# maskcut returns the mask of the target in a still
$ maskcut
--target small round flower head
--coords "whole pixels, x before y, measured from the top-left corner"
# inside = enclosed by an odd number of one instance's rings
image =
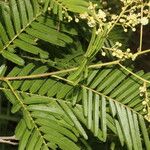
[[[71,16],[68,16],[68,22],[71,22],[73,20]]]
[[[120,47],[123,45],[121,43],[117,41],[116,44],[119,48]]]
[[[119,21],[121,22],[119,23],[122,23],[126,21],[126,20],[121,18]]]
[[[98,17],[102,19],[106,17],[106,13],[100,9],[98,11]]]
[[[78,23],[79,22],[79,18],[75,17],[75,22]]]
[[[124,31],[125,32],[129,31],[125,28]]]
[[[143,117],[146,119],[148,119],[146,120],[150,122],[150,113],[149,113]]]
[[[88,9],[90,10],[94,10],[95,9],[92,3],[93,2],[89,2],[90,5],[89,5]]]
[[[92,2],[89,2],[89,5],[88,9],[92,11],[93,10],[97,7],[97,4],[93,4]]]
[[[146,107],[145,109],[144,107],[143,112],[147,112]]]
[[[132,28],[132,31],[135,32],[136,30],[136,28]]]
[[[48,11],[51,11],[51,7],[48,7]]]
[[[127,48],[127,52],[130,52],[131,51],[130,48]]]
[[[112,20],[115,20],[119,17],[115,14],[113,14],[111,17]]]
[[[141,17],[141,23],[142,25],[146,25],[150,22],[149,21],[147,17],[143,17],[142,19]]]
[[[106,54],[103,50],[101,54],[103,55],[101,56],[106,56]]]
[[[89,16],[87,12],[86,12],[84,13],[83,13],[79,15],[81,19],[85,19]]]
[[[88,23],[89,27],[93,27],[97,24],[96,23],[93,17],[88,17]]]
[[[44,1],[43,0],[39,0],[39,4],[44,4]]]
[[[142,105],[147,105],[147,103],[148,102],[144,101],[143,100]]]
[[[140,93],[140,96],[143,97],[144,95],[144,93]]]
[[[146,92],[146,87],[144,86],[140,86],[142,87],[139,87],[140,92]]]

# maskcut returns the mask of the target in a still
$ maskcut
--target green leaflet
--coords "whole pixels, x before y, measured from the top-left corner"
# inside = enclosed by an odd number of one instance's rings
[[[98,84],[101,84],[101,81],[111,72],[111,68],[106,68],[106,69],[101,71],[101,72],[92,78],[94,79],[90,81],[92,82],[89,84],[91,84],[91,88],[95,88]]]
[[[50,85],[51,86],[57,82],[58,81],[56,81],[52,79],[50,79],[46,80],[46,81],[41,87],[39,91],[40,96],[41,95],[45,95],[48,91],[50,89]]]
[[[110,146],[110,150],[115,150],[115,145],[116,145],[113,141]]]
[[[24,61],[24,60],[17,55],[8,51],[3,51],[2,55],[4,55],[2,56],[9,60],[19,65],[23,66],[25,62]]]
[[[9,90],[7,90],[3,89],[3,93],[4,92],[7,99],[13,104],[15,104],[17,100],[13,93]]]
[[[5,73],[7,68],[8,67],[4,64],[0,66],[0,76],[3,76]]]
[[[73,86],[70,92],[71,93],[73,94],[71,95],[72,101],[72,105],[75,106],[78,102],[79,100],[80,102],[80,89],[81,88],[77,87],[73,89]],[[66,98],[67,98],[67,97],[66,96]]]
[[[111,71],[107,76],[107,77],[106,79],[106,75],[102,82],[98,85],[97,90],[100,91],[104,90],[104,88],[110,87],[111,83],[112,82],[116,80],[114,79],[119,77],[117,76],[120,76],[119,71],[118,69],[115,69]]]
[[[73,89],[73,87],[69,85],[65,84],[63,85],[62,86],[60,90],[57,94],[57,96],[56,94],[57,98],[61,99],[65,97],[69,91]]]
[[[34,11],[33,13],[33,8],[31,2],[32,1],[27,0],[23,0],[25,1],[25,5],[27,9],[25,10],[27,10],[28,20],[31,21],[35,18],[33,18],[34,14],[33,16]]]
[[[125,138],[127,143],[128,149],[132,149],[132,143],[130,134],[129,125],[127,120],[127,116],[125,115],[127,115],[125,109],[120,106],[118,105],[120,104],[114,103],[116,104],[116,108],[118,113],[119,120],[121,124]],[[126,124],[126,126],[123,125]]]
[[[64,84],[58,82],[54,84],[49,90],[47,94],[47,95],[51,97],[55,95],[57,92],[57,90],[60,90],[62,85]]]
[[[15,135],[17,139],[21,139],[23,135],[26,130],[26,124],[24,120],[25,119],[21,119],[21,120],[18,124],[15,130]]]
[[[105,142],[106,141],[107,135],[107,130],[106,117],[106,99],[103,95],[102,97],[101,104],[101,126],[103,134],[103,138]]]
[[[17,7],[17,3],[16,0],[10,0],[10,4],[9,2],[12,13],[12,17],[14,24],[16,33],[17,33],[21,30],[21,26],[19,12]]]
[[[136,134],[137,130],[136,132],[135,127],[132,113],[130,113],[132,112],[128,110],[127,112],[129,123],[131,134],[132,141],[133,147],[133,148],[138,150],[139,149],[138,144],[136,139],[139,137],[136,137]]]
[[[49,33],[50,31],[51,33],[49,34],[33,29],[29,28],[31,29],[27,28],[29,29],[26,29],[26,32],[31,35],[35,36],[35,37],[50,43],[60,46],[65,47],[65,42],[63,41],[58,39],[58,36],[62,37],[61,36],[61,34],[60,34],[57,36],[58,33],[55,31],[55,34],[53,31],[51,32],[51,29],[49,29]]]
[[[120,124],[116,119],[115,121],[115,125],[117,130],[118,136],[122,146],[124,145],[124,139],[121,127],[120,128]],[[114,118],[115,118],[115,117],[117,113],[115,104],[114,104],[113,100],[109,99],[109,101],[111,112]]]
[[[18,67],[14,67],[11,72],[8,72],[10,73],[6,76],[10,77],[13,77],[18,75],[21,70],[22,69]]]
[[[23,76],[28,75],[35,66],[35,65],[31,63],[29,64],[22,69],[17,76]],[[14,81],[12,84],[12,85],[14,89],[18,89],[21,85],[23,82],[24,81],[22,81],[16,80],[18,81]]]
[[[38,1],[34,0],[31,0],[31,4],[33,5],[33,9],[34,15],[35,17],[40,11],[40,10],[39,6]]]
[[[66,136],[72,140],[76,142],[77,142],[77,137],[69,130],[65,128],[54,122],[50,122],[52,121],[48,119],[44,119],[40,118],[41,119],[37,119],[36,122],[38,124],[41,126],[44,125],[50,128],[63,135]]]
[[[20,1],[16,1],[18,2],[18,7],[20,14],[20,16],[21,20],[20,18],[21,22],[23,28],[27,25],[28,21],[27,16],[26,9],[25,5],[24,0]]]
[[[140,134],[139,124],[137,118],[138,120],[137,114],[133,114],[134,124],[136,132],[136,136],[137,144],[139,149],[142,149],[142,144]]]
[[[62,33],[67,33],[73,35],[78,35],[77,30],[74,28],[70,26],[64,22],[61,22],[61,24],[58,23],[60,22],[56,20],[52,20],[52,18],[51,18],[48,16],[47,15],[48,19],[44,19],[46,18],[42,16],[41,15],[38,19],[39,22],[49,27],[54,29],[58,29],[58,27],[60,27],[60,31],[64,32]],[[52,0],[51,2],[53,2]]]
[[[39,138],[35,146],[35,150],[40,150],[42,146],[43,142],[43,139],[41,138]]]
[[[27,80],[22,84],[21,89],[23,91],[25,91],[29,89],[34,82],[34,80],[30,81],[32,80]],[[41,66],[41,67],[33,71],[31,75],[43,73],[47,71],[49,69],[45,66]]]
[[[48,7],[50,2],[50,7],[52,10],[54,14],[58,14],[59,15],[59,19],[61,19],[61,17],[59,13],[61,10],[60,10],[62,6],[64,9],[70,9],[68,10],[76,13],[83,13],[87,11],[88,11],[88,2],[84,0],[78,1],[64,0],[66,1],[58,1],[58,2],[51,0],[46,0],[44,9],[45,11]]]
[[[23,50],[33,54],[38,54],[36,55],[41,54],[39,55],[43,58],[48,58],[48,53],[43,51],[43,50],[37,47],[25,42],[21,40],[15,40],[14,42],[16,45],[17,46]]]
[[[63,14],[62,12],[63,10],[61,4],[58,9],[59,10],[58,14],[59,16],[59,18],[62,22],[63,18]]]
[[[109,99],[110,109],[113,116],[114,118],[116,114],[117,113],[116,110],[115,104],[112,99]]]
[[[48,145],[43,145],[41,149],[45,150],[49,150]]]
[[[27,104],[46,104],[50,102],[50,98],[39,96],[31,96],[33,97],[28,97],[24,99],[24,103]]]
[[[114,74],[113,77],[115,76],[115,77],[111,82],[110,81],[108,86],[107,84],[107,86],[104,90],[104,94],[108,95],[106,94],[108,94],[117,86],[123,81],[121,80],[124,80],[129,73],[124,71],[123,69],[118,69],[118,73],[116,70],[116,77]]]
[[[11,111],[13,113],[14,113],[18,112],[21,108],[21,107],[20,103],[17,103],[13,105]]]
[[[87,90],[84,88],[82,88],[83,95],[82,100],[83,100],[82,104],[83,102],[83,108],[84,114],[87,118],[88,107],[87,109],[88,106],[87,101],[88,98],[87,94]]]
[[[147,150],[150,148],[150,141],[149,136],[147,132],[146,126],[144,120],[142,116],[138,115],[139,122],[142,132],[142,134],[144,138],[145,145]]]
[[[35,129],[32,133],[32,135],[30,137],[26,147],[27,150],[32,150],[36,149],[34,148],[39,138],[39,132]]]
[[[47,11],[50,1],[51,0],[46,0],[44,4],[44,12]],[[53,2],[53,1],[52,0],[52,2]]]
[[[126,94],[122,94],[134,83],[134,80],[137,79],[133,76],[130,77],[132,78],[128,78],[128,79],[123,81],[116,89],[114,92],[113,91],[111,95],[112,97],[121,96],[121,98]],[[139,71],[141,72],[137,72],[137,75],[141,76],[142,74],[143,76],[143,71]]]
[[[1,40],[0,41],[0,50],[4,49],[3,48],[3,44]]]
[[[39,90],[38,89],[37,87],[41,87],[45,81],[46,80],[40,79],[38,80],[36,80],[32,85],[30,88],[30,93],[35,93]]]
[[[93,108],[92,110],[93,106],[93,94],[91,90],[89,90],[88,93],[87,106],[88,104],[88,112],[87,110],[88,114],[87,112],[88,123],[87,121],[88,125],[88,129],[91,129],[92,125],[92,114]]]
[[[0,35],[3,43],[6,44],[9,42],[9,39],[3,26],[1,22],[0,23]]]
[[[28,129],[31,129],[33,127],[33,123],[30,117],[30,113],[26,110],[23,110],[23,117],[26,123],[26,127],[27,125]]]
[[[70,140],[69,142],[67,138],[63,137],[59,136],[61,137],[58,137],[54,134],[52,132],[48,132],[53,134],[48,134],[44,135],[44,139],[45,138],[48,140],[50,140],[55,143],[57,142],[57,143],[61,149],[66,150],[68,149],[73,150],[79,150],[79,147],[72,142]]]
[[[107,126],[111,131],[112,129],[113,133],[117,134],[117,129],[116,129],[114,121],[112,117],[107,113],[106,116],[107,116],[107,120],[106,124],[107,122]],[[103,138],[102,141],[104,140]]]
[[[54,150],[58,148],[58,146],[54,143],[50,142],[47,144],[49,148],[54,149]]]
[[[62,115],[62,111],[59,109],[55,107],[52,107],[50,108],[46,106],[42,105],[30,105],[27,107],[29,111],[36,111],[47,112],[56,114],[61,115]],[[27,120],[27,122],[28,122],[28,121]],[[30,123],[30,122],[29,121],[29,123]]]
[[[32,111],[32,116],[37,119],[41,119],[46,118],[44,119],[50,120],[48,121],[55,124],[59,124],[58,125],[70,130],[71,131],[75,134],[73,135],[79,136],[79,134],[73,125],[68,124],[68,121],[66,125],[66,121],[63,120],[63,118],[59,119],[58,119],[53,116],[54,115],[49,115],[49,113],[47,112],[42,112],[34,111],[33,113]]]
[[[74,12],[77,13],[85,13],[83,12],[88,11],[87,8],[80,6],[76,6],[72,5],[69,9],[69,10]]]
[[[22,137],[22,138],[19,143],[19,148],[17,149],[21,150],[24,150],[28,142],[28,140],[31,134],[31,131],[28,129],[27,128],[25,132]]]
[[[4,7],[3,4],[1,8],[2,10],[2,14],[4,19],[5,25],[6,28],[10,39],[14,37],[15,35],[15,31],[14,33],[13,25],[9,14],[5,9],[4,11]]]
[[[53,13],[56,14],[57,14],[58,10],[58,6],[55,2],[54,4],[53,7]]]
[[[119,122],[116,120],[115,119],[115,124],[117,133],[122,146],[124,146],[124,140],[125,142],[124,137],[124,136]]]
[[[62,102],[59,103],[64,110],[69,116],[72,121],[75,125],[77,129],[78,129],[85,139],[87,139],[88,138],[83,128],[78,120],[74,114],[68,106],[64,103],[60,103]]]
[[[99,95],[96,94],[94,98],[94,111],[93,115],[94,127],[94,135],[97,136],[98,135],[99,125],[99,105],[100,101],[99,98],[100,100]]]
[[[19,39],[21,39],[23,41],[28,43],[32,45],[37,45],[37,44],[34,37],[24,33],[23,33],[19,35]]]

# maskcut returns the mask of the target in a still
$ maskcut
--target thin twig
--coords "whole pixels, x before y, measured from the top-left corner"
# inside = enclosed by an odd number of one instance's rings
[[[15,136],[7,136],[9,137],[2,136],[4,137],[0,137],[0,143],[10,144],[11,145],[18,145],[17,141],[16,143],[17,140]],[[14,141],[15,141],[15,142],[14,143]]]
[[[124,8],[116,20],[113,24],[109,29],[107,33],[108,35],[109,33],[114,27],[122,16],[126,10],[130,5],[132,2],[125,7]]]
[[[150,53],[150,49],[148,49],[146,50],[140,51],[134,54],[138,55],[136,56],[142,55],[148,53]]]
[[[10,80],[15,80],[30,79],[37,78],[46,77],[59,74],[68,73],[74,71],[78,69],[78,67],[73,68],[64,70],[62,70],[53,72],[40,74],[33,75],[23,76],[9,77],[1,77],[0,79],[1,81]],[[118,64],[120,60],[116,60],[118,61],[115,61],[103,63],[91,65],[87,68],[101,68],[99,67],[111,65]]]
[[[0,139],[7,140],[16,140],[15,134],[14,136],[4,136],[0,137]]]
[[[150,81],[147,80],[139,76],[128,69],[124,66],[122,64],[118,63],[120,67],[121,67],[128,72],[137,78],[143,81],[143,82],[150,83]]]
[[[140,39],[139,48],[139,52],[143,51],[142,50],[143,36],[143,26],[141,22],[140,31]],[[143,17],[143,4],[141,7],[141,20]]]

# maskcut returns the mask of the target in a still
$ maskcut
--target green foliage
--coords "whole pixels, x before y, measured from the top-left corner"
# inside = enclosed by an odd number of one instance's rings
[[[146,97],[140,95],[139,88],[146,82],[147,93],[149,98],[150,84],[150,73],[146,73],[142,70],[136,71],[134,65],[125,66],[126,63],[121,62],[113,58],[110,52],[106,52],[106,60],[101,57],[99,51],[103,51],[105,46],[111,48],[115,41],[122,40],[123,34],[112,29],[109,35],[107,25],[102,33],[96,34],[96,27],[93,28],[91,40],[89,36],[85,37],[86,33],[91,34],[89,30],[85,31],[83,28],[89,28],[83,23],[81,28],[76,22],[68,23],[67,18],[71,15],[76,15],[79,13],[89,12],[88,7],[89,3],[85,0],[46,0],[42,1],[34,0],[11,0],[7,3],[0,3],[0,48],[2,60],[0,70],[0,87],[2,100],[6,99],[11,103],[5,108],[13,114],[18,114],[13,118],[11,118],[10,112],[6,115],[6,119],[17,122],[17,127],[12,131],[19,143],[17,149],[22,150],[54,150],[58,149],[67,150],[96,150],[100,148],[105,149],[124,149],[135,150],[150,149],[149,128],[148,123],[144,116],[146,115],[145,108],[142,104]],[[0,113],[0,120],[2,115]]]

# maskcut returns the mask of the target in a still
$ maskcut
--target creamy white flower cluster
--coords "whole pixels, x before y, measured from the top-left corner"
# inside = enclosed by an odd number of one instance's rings
[[[140,0],[119,0],[125,5],[127,5],[133,3],[138,3],[142,1]]]
[[[120,48],[122,45],[122,43],[118,42],[117,42],[110,48],[108,48],[104,46],[103,49],[105,50],[109,50],[112,54],[112,56],[116,57],[123,61],[126,59],[130,59],[130,57],[133,61],[134,60],[136,56],[135,55],[131,53],[129,48],[128,47],[124,53]],[[103,50],[102,52],[102,56],[105,56],[106,54]]]
[[[123,12],[121,16],[116,14],[111,14],[109,11],[109,9],[105,10],[99,9],[97,11],[97,4],[93,4],[92,2],[89,2],[89,6],[88,8],[91,13],[88,13],[86,12],[79,15],[79,18],[83,19],[87,19],[89,27],[93,27],[97,24],[100,26],[98,31],[96,32],[99,33],[102,27],[107,24],[107,25],[111,27],[113,24],[120,25],[123,27],[125,32],[127,32],[130,27],[133,30],[131,31],[136,31],[136,26],[140,24],[145,25],[146,25],[149,23],[150,17],[150,13],[149,9],[150,5],[150,2],[144,3],[140,0],[121,0],[122,4],[122,12]]]
[[[145,25],[147,25],[149,23],[150,17],[150,13],[149,9],[150,5],[150,2],[145,3],[144,4],[142,0],[121,0],[121,2],[122,2],[124,6],[122,8],[123,11],[127,5],[128,6],[126,10],[125,10],[123,15],[120,18],[118,23],[123,27],[125,32],[129,31],[128,30],[129,27],[130,29],[131,27],[132,31],[136,31],[136,26],[140,24]],[[115,14],[111,17],[113,21],[114,22],[115,22],[119,15],[115,15]]]
[[[147,119],[150,123],[150,103],[148,94],[146,84],[144,81],[143,87],[142,85],[139,89],[140,91],[140,96],[144,97],[144,101],[142,102],[143,108],[143,112],[146,113],[144,117],[146,118],[144,119]]]
[[[130,53],[130,49],[127,49],[126,52],[124,52],[118,49],[114,48],[112,54],[112,56],[114,56],[118,58],[123,60],[128,59],[133,57],[133,55],[134,54]]]
[[[91,2],[90,1],[88,9],[92,15],[90,15],[90,14],[86,12],[79,15],[80,18],[83,19],[87,19],[89,27],[93,27],[97,25],[98,24],[102,27],[106,21],[106,13],[102,10],[100,9],[96,10],[97,4],[94,4]]]

